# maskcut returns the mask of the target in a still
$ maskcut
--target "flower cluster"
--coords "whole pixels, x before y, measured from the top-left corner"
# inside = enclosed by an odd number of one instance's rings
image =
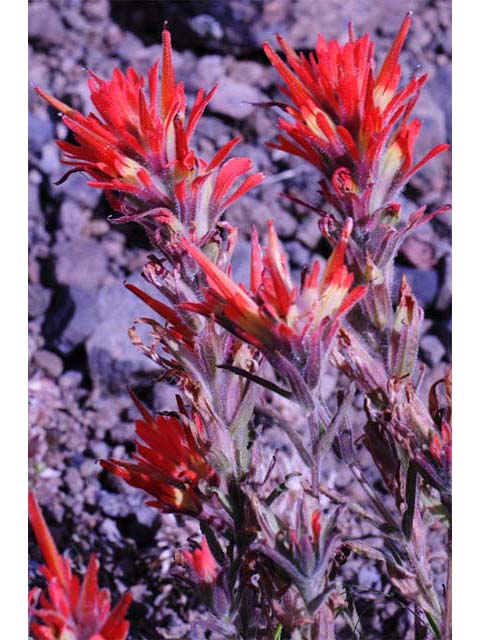
[[[127,462],[116,460],[101,460],[102,466],[122,478],[131,485],[143,489],[155,499],[147,503],[164,511],[198,514],[202,511],[202,495],[200,491],[200,485],[203,480],[208,484],[216,485],[216,473],[206,460],[206,446],[203,440],[203,425],[199,414],[188,415],[183,403],[179,400],[179,416],[163,416],[153,417],[135,395],[131,392],[132,398],[143,419],[136,421],[137,444],[136,462]]]
[[[126,640],[130,624],[125,620],[132,598],[131,594],[125,593],[112,611],[108,589],[99,589],[98,582],[99,563],[94,553],[90,558],[85,576],[82,582],[72,571],[70,562],[67,558],[60,556],[33,492],[28,494],[29,518],[41,551],[46,563],[41,569],[48,583],[47,588],[42,592],[37,588],[32,589],[29,595],[31,609],[30,614],[32,618],[31,630],[35,640]]]
[[[322,185],[324,194],[343,218],[351,215],[359,229],[372,227],[372,218],[389,215],[394,199],[406,182],[428,161],[449,147],[444,144],[438,145],[417,163],[413,162],[414,146],[421,128],[420,120],[408,120],[428,76],[414,77],[403,89],[398,90],[401,74],[399,56],[409,29],[411,18],[408,14],[376,77],[373,62],[374,45],[368,34],[356,40],[351,24],[349,31],[349,41],[341,47],[336,39],[328,42],[319,34],[315,50],[308,58],[303,54],[299,55],[278,35],[278,42],[287,59],[285,63],[267,42],[264,46],[265,52],[285,83],[280,88],[288,100],[287,104],[277,103],[290,118],[279,120],[279,127],[288,137],[280,134],[278,143],[270,145],[306,159],[320,171],[325,179]]]
[[[145,79],[129,67],[125,75],[117,68],[109,82],[91,72],[88,83],[92,101],[100,115],[90,114],[86,117],[38,87],[37,92],[63,115],[63,121],[72,133],[77,144],[61,141],[57,142],[64,155],[64,163],[73,167],[65,177],[76,171],[86,172],[90,177],[89,186],[104,189],[111,206],[122,215],[117,221],[137,220],[144,225],[155,243],[159,242],[160,236],[154,231],[167,225],[171,229],[188,231],[201,238],[214,226],[225,209],[240,197],[263,180],[262,174],[245,175],[252,167],[252,162],[246,158],[225,159],[241,138],[234,139],[223,146],[209,163],[198,157],[191,147],[191,139],[199,119],[216,90],[216,86],[207,94],[199,90],[187,120],[186,115],[186,101],[183,84],[176,82],[172,61],[170,32],[163,28],[163,56],[160,100],[158,96],[158,61],[148,72],[148,92]]]
[[[366,288],[360,285],[352,290],[353,276],[344,264],[345,251],[352,228],[352,221],[347,219],[342,234],[321,276],[319,261],[315,261],[310,271],[305,273],[300,288],[292,286],[286,255],[283,251],[271,219],[268,224],[268,239],[264,257],[261,251],[256,230],[252,234],[250,291],[237,284],[194,246],[185,240],[183,245],[205,273],[208,283],[201,302],[183,303],[181,307],[213,318],[235,335],[257,347],[273,365],[283,370],[288,362],[292,362],[302,373],[309,388],[314,389],[318,386],[322,363],[328,354],[332,341],[338,330],[341,319],[364,294]]]

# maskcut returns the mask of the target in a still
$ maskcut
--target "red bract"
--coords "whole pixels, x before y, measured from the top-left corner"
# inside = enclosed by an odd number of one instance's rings
[[[431,453],[438,465],[443,466],[449,469],[451,467],[452,457],[452,438],[451,427],[445,420],[442,424],[440,433],[435,433],[429,446],[430,453]]]
[[[216,561],[211,552],[205,537],[202,537],[201,547],[191,552],[187,550],[181,551],[183,558],[189,566],[196,581],[202,584],[211,585],[215,582],[220,569]]]
[[[274,366],[278,366],[278,358],[288,358],[301,371],[308,386],[314,389],[318,382],[321,361],[325,356],[338,329],[341,319],[364,294],[366,287],[360,286],[349,292],[353,282],[353,276],[344,264],[346,246],[352,229],[352,221],[348,220],[344,226],[341,237],[328,261],[322,278],[320,274],[320,263],[315,261],[310,272],[305,275],[299,290],[292,285],[286,257],[274,228],[274,224],[271,219],[268,224],[268,241],[263,259],[255,229],[252,236],[250,293],[241,285],[237,285],[197,248],[185,240],[183,245],[201,267],[207,277],[209,288],[204,290],[202,302],[180,304],[181,308],[198,312],[208,317],[214,316],[217,322],[239,337],[249,342],[261,350]]]
[[[135,463],[116,460],[101,460],[102,466],[125,480],[128,484],[142,489],[155,498],[147,504],[168,512],[181,512],[198,515],[202,510],[201,497],[198,488],[200,481],[204,480],[211,483],[216,483],[216,473],[205,459],[206,449],[202,439],[203,427],[199,414],[195,413],[190,417],[179,399],[179,417],[165,416],[153,417],[131,391],[132,398],[143,419],[136,421],[137,453],[133,455]]]
[[[420,120],[408,121],[427,76],[412,79],[402,90],[398,89],[401,73],[399,55],[410,26],[410,15],[407,15],[396,38],[379,71],[375,77],[373,57],[374,45],[368,34],[356,40],[350,24],[348,43],[341,47],[336,39],[328,42],[319,34],[315,51],[307,57],[303,54],[298,55],[280,36],[276,36],[286,59],[285,64],[268,43],[264,45],[265,52],[285,83],[279,87],[289,100],[288,104],[274,103],[287,113],[290,119],[279,119],[279,128],[288,135],[279,135],[278,144],[270,145],[301,157],[319,169],[326,179],[322,185],[325,196],[343,216],[352,216],[356,223],[366,224],[376,210],[389,204],[409,178],[429,160],[449,147],[444,144],[438,145],[417,163],[413,162],[414,146],[421,127]]]
[[[253,166],[248,158],[234,158],[223,162],[240,138],[236,138],[225,145],[209,163],[198,157],[190,146],[192,136],[199,120],[215,91],[215,86],[206,96],[201,88],[187,119],[186,115],[186,102],[183,84],[176,82],[172,62],[170,32],[163,28],[163,58],[161,82],[161,99],[158,101],[158,62],[150,68],[147,81],[130,67],[125,75],[116,68],[110,81],[103,80],[90,71],[88,83],[92,100],[99,114],[83,115],[37,87],[37,92],[63,115],[64,122],[71,131],[77,144],[57,141],[64,154],[64,163],[73,167],[66,177],[73,171],[85,171],[91,178],[88,184],[104,190],[112,207],[124,215],[119,221],[137,219],[147,226],[166,222],[173,228],[185,227],[196,232],[199,238],[208,232],[225,209],[242,195],[263,180],[262,173],[244,177]]]
[[[111,612],[110,593],[108,589],[99,589],[98,582],[99,563],[94,554],[91,555],[87,570],[83,582],[72,573],[70,561],[59,554],[36,499],[33,494],[29,492],[29,518],[46,564],[40,568],[48,583],[48,587],[40,594],[37,606],[31,606],[31,617],[40,620],[31,622],[31,631],[35,640],[126,640],[130,624],[125,620],[132,598],[129,593],[125,593]],[[37,598],[40,589],[32,589],[29,596],[29,603]]]

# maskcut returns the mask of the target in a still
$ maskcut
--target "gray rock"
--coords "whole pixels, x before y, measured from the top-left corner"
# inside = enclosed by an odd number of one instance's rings
[[[85,289],[78,287],[70,287],[69,292],[69,297],[70,311],[66,320],[55,335],[55,347],[64,354],[68,354],[79,345],[93,332],[97,319],[97,315],[96,296],[95,291]]]
[[[41,159],[39,163],[39,166],[44,173],[51,177],[55,181],[61,177],[64,172],[64,170],[61,164],[59,150],[53,139],[42,146],[41,155]]]
[[[107,384],[114,388],[118,387],[122,388],[128,383],[132,383],[132,375],[158,371],[158,367],[148,358],[133,346],[128,336],[128,329],[133,325],[136,318],[145,315],[151,317],[156,316],[145,304],[119,284],[104,287],[99,291],[96,303],[98,315],[98,319],[93,332],[87,341],[87,351],[90,373],[95,382]],[[149,285],[138,277],[137,284],[154,295],[156,294]],[[144,336],[144,332],[140,329],[138,333]],[[130,280],[135,282],[135,277]]]
[[[71,467],[67,469],[65,476],[65,481],[68,485],[71,493],[74,495],[80,495],[83,489],[84,483],[80,473],[77,468]]]
[[[63,184],[55,187],[56,193],[65,194],[80,204],[93,210],[97,205],[101,196],[101,190],[87,185],[87,178],[84,174],[76,173],[70,176]]]
[[[228,77],[224,77],[217,91],[210,102],[210,109],[218,113],[237,119],[245,119],[253,113],[255,107],[252,103],[264,102],[266,99],[264,95],[254,87],[242,82],[237,81]]]
[[[232,269],[235,282],[244,284],[248,290],[250,279],[250,243],[239,239],[232,257]]]
[[[229,207],[226,213],[226,218],[230,224],[237,226],[241,235],[250,236],[252,223],[256,225],[261,236],[266,230],[268,220],[271,216],[270,208],[264,203],[247,194]]]
[[[87,225],[89,218],[89,210],[83,207],[73,200],[67,197],[63,202],[60,208],[60,221],[64,232],[67,238],[74,239],[82,235]]]
[[[29,4],[29,18],[28,22],[29,30],[29,36],[32,38],[39,38],[43,43],[57,45],[62,44],[65,40],[65,29],[59,13],[52,8],[49,3],[40,1]]]
[[[125,517],[128,513],[128,506],[124,500],[119,500],[117,495],[101,489],[98,496],[98,503],[101,509],[106,515],[114,518],[117,517]]]
[[[302,267],[311,263],[311,255],[309,250],[302,244],[295,240],[291,242],[285,243],[285,248],[289,255],[290,260],[292,264],[298,267]]]
[[[35,363],[42,369],[52,378],[56,379],[62,374],[63,368],[63,363],[60,357],[53,353],[49,351],[45,350],[40,350],[35,352],[34,359]]]
[[[110,518],[105,518],[102,522],[99,528],[100,533],[107,538],[108,541],[113,542],[119,542],[121,538],[121,535],[115,522],[115,521]]]
[[[41,152],[42,148],[47,142],[51,141],[54,136],[54,128],[52,122],[49,120],[30,113],[28,120],[28,141],[29,149],[34,152],[37,153]]]
[[[441,362],[442,359],[446,352],[445,348],[438,337],[434,335],[425,335],[421,341],[421,357],[429,366],[434,366]]]
[[[85,0],[82,4],[82,12],[91,20],[104,20],[108,18],[110,12],[110,8],[108,0]]]
[[[203,87],[210,87],[221,80],[222,82],[225,75],[225,57],[218,55],[207,55],[201,57],[198,61],[195,72],[192,78],[188,81],[190,85],[196,89]]]
[[[55,247],[56,260],[55,271],[58,282],[67,285],[88,290],[93,290],[100,286],[104,280],[107,274],[107,266],[108,262],[100,244],[96,241],[92,239],[77,239],[73,241],[62,243]]]
[[[130,32],[127,31],[123,33],[123,36],[118,45],[116,49],[116,54],[121,58],[127,62],[128,64],[132,64],[132,59],[136,56],[137,52],[143,48],[142,42],[140,39]]]
[[[315,249],[321,239],[321,235],[318,224],[318,217],[312,214],[310,214],[303,218],[300,223],[296,235],[296,239],[310,249]]]
[[[446,311],[452,303],[452,258],[451,254],[445,256],[443,267],[443,281],[435,303],[435,309],[442,311]]]
[[[200,14],[193,17],[189,22],[194,32],[202,38],[213,38],[217,40],[222,39],[224,33],[220,23],[213,17],[207,14]]]
[[[28,287],[28,313],[30,317],[35,318],[44,314],[48,309],[52,296],[52,291],[43,287],[43,286],[38,283],[31,283]]]
[[[73,370],[69,370],[63,374],[60,378],[59,383],[60,387],[64,389],[72,389],[78,387],[81,383],[83,377],[80,371]]]
[[[107,444],[101,441],[96,441],[91,444],[90,448],[91,448],[92,452],[96,459],[105,459],[109,457],[110,452],[109,448]]]
[[[363,565],[358,574],[358,581],[359,585],[365,589],[380,589],[382,584],[381,577],[376,567],[368,565]]]
[[[297,221],[291,214],[282,208],[272,207],[270,210],[270,217],[275,221],[275,228],[280,238],[288,238],[296,234],[297,228]]]

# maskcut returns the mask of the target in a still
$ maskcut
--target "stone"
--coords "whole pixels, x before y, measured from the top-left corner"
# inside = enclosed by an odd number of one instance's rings
[[[437,336],[428,334],[422,338],[421,342],[420,357],[430,366],[434,366],[440,363],[446,352],[445,348],[440,340]]]
[[[131,64],[137,53],[137,52],[143,48],[143,44],[141,40],[136,36],[127,30],[123,35],[115,51],[118,56],[129,64]]]
[[[452,257],[451,254],[446,255],[442,263],[442,271],[443,273],[442,284],[435,302],[435,309],[441,311],[445,311],[452,305]]]
[[[86,178],[84,174],[74,173],[63,183],[55,187],[56,193],[60,194],[64,194],[77,202],[81,205],[93,210],[97,205],[101,196],[101,190],[99,189],[88,186]],[[56,151],[58,157],[58,148]],[[61,177],[62,173],[58,176]]]
[[[65,476],[65,481],[68,485],[72,495],[81,495],[83,488],[84,483],[81,475],[78,469],[71,467],[67,469]]]
[[[311,214],[304,217],[299,224],[296,234],[296,239],[306,246],[311,250],[315,249],[321,239],[321,235],[318,224],[318,216]]]
[[[39,154],[46,143],[51,141],[54,136],[54,128],[52,122],[35,114],[30,113],[28,120],[28,140],[29,150]]]
[[[36,2],[29,4],[28,21],[29,37],[33,39],[37,39],[46,44],[57,45],[64,43],[65,39],[65,28],[59,13],[52,8],[47,2],[41,0]]]
[[[44,370],[51,378],[55,379],[59,377],[62,373],[63,369],[63,362],[60,357],[53,353],[47,350],[40,350],[35,352],[34,356],[34,360],[38,367]]]
[[[121,387],[132,382],[133,375],[158,371],[158,367],[148,358],[132,345],[128,335],[128,329],[133,326],[136,318],[143,316],[154,317],[155,315],[143,302],[119,284],[111,286],[105,286],[99,291],[96,303],[98,317],[93,331],[87,341],[87,353],[90,372],[92,379],[99,384],[107,384],[114,388]],[[147,284],[139,275],[128,279],[152,295],[158,295],[155,289]],[[144,336],[146,332],[139,328],[139,335]]]
[[[67,371],[60,377],[59,384],[62,389],[73,389],[77,387],[81,384],[83,377],[81,371],[72,370]]]
[[[51,140],[43,145],[41,152],[41,159],[39,163],[39,166],[43,172],[49,176],[51,176],[54,181],[58,180],[64,173],[64,169],[61,164],[60,159],[59,151],[54,141]]]
[[[221,80],[223,82],[225,74],[225,58],[219,55],[205,55],[200,58],[196,66],[195,73],[192,78],[188,80],[189,85],[190,85],[196,89],[210,87]]]
[[[303,245],[295,240],[290,242],[286,242],[284,246],[289,256],[291,262],[294,266],[302,268],[302,267],[311,263],[311,255],[309,250]]]
[[[89,446],[92,452],[96,459],[105,459],[109,457],[110,453],[109,447],[105,442],[99,441],[95,441]]]
[[[370,590],[378,590],[381,588],[382,584],[381,576],[375,566],[363,565],[358,573],[358,583],[363,589]]]
[[[30,283],[28,287],[28,311],[29,317],[34,318],[41,316],[47,311],[52,297],[52,291],[44,287],[38,283]]]
[[[55,272],[57,280],[62,284],[87,290],[92,290],[98,288],[104,280],[107,274],[107,266],[108,262],[100,243],[92,239],[86,239],[80,238],[69,242],[65,242],[55,247],[56,262],[55,267]]]
[[[401,252],[409,261],[413,265],[421,269],[428,270],[435,266],[438,260],[436,256],[435,248],[431,243],[423,241],[413,236],[411,236],[405,240],[401,248]]]
[[[62,203],[59,214],[63,231],[68,239],[75,239],[82,235],[86,228],[90,215],[89,216],[90,211],[70,198],[66,198]]]
[[[257,103],[266,101],[266,97],[256,88],[228,77],[224,77],[218,89],[214,95],[209,105],[210,110],[225,115],[236,120],[246,118],[252,114],[255,108],[253,103]]]
[[[101,489],[98,495],[98,503],[102,511],[108,516],[113,518],[120,517],[125,517],[128,513],[128,506],[124,500],[119,500],[117,495]]]
[[[100,533],[105,536],[108,541],[114,543],[118,543],[121,539],[121,535],[115,522],[115,521],[110,518],[104,518],[99,528]]]
[[[82,12],[86,15],[89,20],[105,20],[109,17],[110,9],[108,0],[85,0],[82,4]]]
[[[213,17],[207,14],[199,14],[190,19],[189,23],[193,31],[202,38],[212,38],[218,40],[222,39],[224,33],[221,24]]]
[[[52,332],[55,346],[61,353],[68,354],[79,345],[92,333],[96,323],[97,317],[96,296],[95,291],[84,289],[80,287],[71,287],[63,294],[67,298],[64,304],[68,305],[68,311],[64,320],[58,328]],[[53,309],[53,315],[55,319],[57,315]]]
[[[232,258],[231,264],[232,266],[233,278],[235,282],[244,284],[248,290],[250,279],[250,255],[251,251],[250,247],[250,243],[239,239],[235,248]]]
[[[261,237],[266,230],[267,222],[271,215],[270,208],[264,203],[247,194],[240,199],[228,208],[225,217],[229,223],[238,227],[239,233],[245,236],[250,236],[252,223],[255,222]]]

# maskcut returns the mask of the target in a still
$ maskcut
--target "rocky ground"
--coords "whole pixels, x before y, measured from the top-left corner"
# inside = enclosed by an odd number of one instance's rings
[[[124,279],[137,283],[149,248],[141,232],[131,225],[113,227],[106,221],[110,211],[100,192],[87,187],[83,176],[76,174],[59,187],[53,184],[63,173],[54,139],[67,133],[56,112],[47,108],[32,89],[37,84],[83,112],[91,109],[85,74],[87,68],[106,78],[114,68],[130,65],[143,72],[160,56],[161,25],[167,19],[176,51],[174,61],[178,78],[184,81],[190,99],[200,86],[209,88],[217,81],[221,85],[198,129],[197,143],[200,154],[207,158],[226,141],[241,133],[244,140],[236,152],[250,157],[267,176],[265,183],[232,207],[226,217],[241,228],[236,270],[240,276],[246,267],[247,237],[253,217],[261,229],[272,215],[295,268],[300,269],[321,247],[314,216],[280,196],[284,191],[314,202],[317,188],[313,170],[280,152],[269,151],[263,144],[274,136],[274,115],[251,105],[275,96],[275,77],[262,52],[261,43],[280,31],[295,48],[312,48],[318,30],[328,37],[346,38],[348,20],[353,20],[359,34],[369,30],[376,37],[378,54],[384,54],[403,17],[405,6],[392,0],[218,0],[175,1],[37,0],[29,3],[30,62],[29,175],[29,321],[30,477],[61,550],[69,548],[77,567],[83,568],[89,552],[98,551],[102,565],[101,581],[116,594],[130,587],[136,599],[130,614],[133,640],[188,636],[191,615],[200,615],[193,594],[181,590],[169,575],[175,550],[189,535],[188,524],[181,528],[173,516],[160,516],[144,505],[143,495],[101,471],[95,460],[111,456],[122,458],[133,450],[134,412],[125,390],[129,382],[150,405],[158,409],[171,408],[175,389],[164,382],[152,384],[154,365],[131,346],[126,331],[145,308],[121,286]],[[400,272],[405,272],[427,311],[421,356],[429,368],[428,380],[438,380],[450,359],[451,293],[450,213],[417,231],[404,245],[399,260]],[[416,112],[424,124],[418,147],[418,155],[451,138],[451,66],[450,3],[442,0],[412,0],[413,28],[402,56],[407,75],[423,70],[430,76]],[[369,598],[386,585],[377,566],[352,564],[350,580],[366,592],[364,611],[369,640],[405,638],[405,614],[396,602],[381,620],[372,615]],[[421,202],[433,207],[450,201],[450,155],[444,154],[429,165],[412,181],[403,196],[410,209]],[[347,490],[350,480],[343,470],[332,467],[330,479],[337,489]],[[37,581],[38,552],[32,545],[31,579]]]

